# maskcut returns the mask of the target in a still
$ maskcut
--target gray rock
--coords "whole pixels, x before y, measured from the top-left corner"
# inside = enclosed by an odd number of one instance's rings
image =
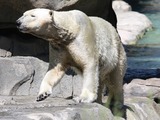
[[[114,0],[112,4],[112,6],[114,10],[115,11],[120,12],[121,11],[122,12],[131,11],[132,9],[130,5],[124,1],[122,0]]]
[[[2,49],[0,49],[0,57],[11,57],[12,55],[13,54],[9,51]]]
[[[53,89],[53,94],[50,96],[55,97],[67,98],[72,96],[73,92],[73,77],[68,75],[65,75],[62,79],[59,84],[56,85]]]
[[[135,79],[130,82],[132,83],[126,84],[124,85],[124,89],[126,97],[127,96],[133,96],[146,97],[150,98],[154,100],[155,99],[159,99],[160,101],[160,79],[158,78],[153,78],[145,80],[139,79]]]
[[[0,80],[1,84],[0,85],[0,95],[37,95],[39,91],[39,89],[41,82],[45,75],[48,69],[48,63],[33,57],[10,57],[6,58],[0,58],[0,75],[1,73]],[[81,91],[81,87],[82,83],[80,77],[76,75],[77,76],[68,75],[66,74],[57,86],[53,88],[53,94],[50,96],[55,97],[57,97],[66,98],[79,95]]]
[[[32,57],[21,57],[23,61],[29,60],[27,61],[29,61],[31,66],[32,66],[34,72],[33,75],[32,81],[28,82],[27,82],[19,87],[19,88],[16,93],[16,95],[37,95],[38,93],[41,82],[48,69],[48,63],[36,58]],[[28,88],[28,92],[27,90]]]
[[[160,118],[160,106],[157,104],[152,100],[148,98],[144,97],[129,97],[125,99],[126,102],[126,106],[128,106],[127,113],[127,120],[159,120]]]
[[[36,58],[30,57],[11,57],[7,58],[0,58],[0,83],[1,81],[0,88],[0,94],[3,95],[33,95],[37,94],[39,87],[41,81],[48,68],[48,63],[46,63]]]
[[[42,119],[47,120],[45,119],[54,120],[90,120],[88,119],[97,120],[114,120],[114,116],[112,114],[110,110],[100,105],[95,103],[93,104],[76,104],[71,100],[66,100],[58,98],[50,98],[43,102],[34,102],[34,97],[26,97],[22,96],[16,97],[8,97],[1,96],[0,99],[2,98],[9,102],[7,104],[7,102],[2,106],[1,104],[0,109],[0,119],[4,119],[9,120],[9,119],[16,120],[22,120],[22,119],[26,120],[30,120],[32,119],[37,120]]]
[[[143,14],[133,11],[131,11],[132,9],[130,5],[124,1],[120,0],[114,0],[112,6],[113,8],[116,13],[117,17],[117,29],[120,36],[123,44],[127,45],[131,45],[136,44],[137,41],[141,38],[142,38],[146,31],[151,30],[152,28],[152,24],[150,20]]]
[[[136,43],[137,41],[138,40],[143,36],[145,32],[151,29],[152,29],[152,24],[150,20],[144,15],[140,13],[132,11],[125,12],[121,12],[117,11],[116,13],[118,22],[117,21],[117,26],[118,32],[120,36],[123,43],[123,44],[127,45],[131,45]]]
[[[39,119],[68,120],[75,120],[73,119],[82,120],[86,120],[90,119],[97,120],[125,120],[122,118],[113,116],[110,110],[100,105],[95,103],[87,104],[77,104],[73,102],[75,101],[63,99],[71,96],[75,96],[79,94],[81,90],[81,80],[79,76],[66,75],[58,85],[58,86],[53,89],[53,95],[45,100],[41,102],[36,102],[36,96],[38,92],[41,81],[46,72],[49,64],[36,58],[30,57],[12,57],[10,58],[0,58],[0,75],[1,73],[0,80],[1,84],[0,89],[1,93],[0,100],[0,119],[9,120],[23,120],[21,119],[28,120],[35,119],[35,120]],[[130,84],[125,84],[124,87],[125,96],[126,116],[128,120],[152,120],[150,119],[159,120],[160,118],[160,104],[159,106],[160,100],[160,91],[159,86],[160,79],[154,78],[155,79],[141,80],[137,79],[133,80]],[[10,96],[15,95],[17,96]]]
[[[1,84],[0,89],[0,94],[3,95],[15,95],[20,86],[26,82],[29,81],[31,82],[33,78],[34,71],[33,67],[30,62],[29,60],[25,60],[21,58],[16,58],[16,57],[11,59],[9,58],[0,58],[0,80]]]
[[[11,120],[9,119],[16,120],[30,120],[32,119],[37,120],[42,119],[47,120],[45,119],[54,120],[91,120],[124,120],[123,118],[114,116],[113,115],[109,109],[104,107],[103,106],[96,103],[86,104],[75,104],[72,100],[68,100],[57,98],[49,98],[44,101],[40,102],[35,102],[35,96],[0,96],[0,101],[1,102],[0,106],[0,119]],[[135,97],[131,96],[129,97],[125,97],[126,112],[126,116],[127,120],[159,120],[160,118],[160,106],[150,99],[145,97]],[[3,100],[3,105],[2,102]]]

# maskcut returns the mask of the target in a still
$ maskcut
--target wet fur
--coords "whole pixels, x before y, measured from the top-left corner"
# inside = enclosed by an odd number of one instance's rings
[[[96,17],[90,17],[86,16],[83,12],[76,10],[69,11],[65,12],[59,12],[46,9],[34,9],[26,12],[17,22],[19,22],[19,28],[22,29],[22,32],[29,33],[46,40],[50,42],[51,49],[50,50],[50,68],[43,79],[41,84],[40,89],[37,100],[38,101],[44,100],[46,98],[52,93],[52,89],[61,79],[64,75],[66,70],[70,67],[76,68],[83,77],[83,83],[81,95],[73,99],[78,102],[85,102],[89,103],[97,100],[100,103],[102,103],[102,93],[103,87],[108,87],[108,99],[105,105],[111,108],[114,114],[123,108],[123,78],[125,73],[126,67],[126,55],[123,47],[119,37],[116,30],[111,24],[104,20],[100,18]],[[40,25],[35,27],[34,24],[29,24],[30,22],[25,21],[26,17],[32,14],[40,16],[34,21],[38,21]],[[58,59],[55,64],[52,59],[53,53],[52,48],[58,50]],[[39,15],[43,12],[43,18]],[[29,30],[23,31],[24,28]]]

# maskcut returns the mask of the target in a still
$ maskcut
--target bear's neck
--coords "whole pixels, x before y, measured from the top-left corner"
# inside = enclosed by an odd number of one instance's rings
[[[75,39],[74,35],[67,30],[58,26],[57,26],[53,23],[51,28],[52,28],[50,32],[53,33],[50,35],[52,35],[49,41],[50,41],[50,43],[56,47],[60,47],[59,48],[63,47],[63,48],[67,46]],[[55,31],[54,35],[53,32],[53,31]]]
[[[51,43],[54,47],[59,48],[63,48],[69,45],[73,40],[75,38],[72,33],[71,33],[67,30],[56,25],[56,24],[53,23],[44,28],[45,31],[42,31],[42,33],[39,32],[38,34],[32,33],[31,34],[37,37],[41,38],[50,42],[50,45]]]

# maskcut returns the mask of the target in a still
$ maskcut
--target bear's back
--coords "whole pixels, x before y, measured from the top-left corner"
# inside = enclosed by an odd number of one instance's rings
[[[95,36],[96,40],[96,45],[97,43],[96,47],[97,46],[100,57],[100,63],[108,62],[104,65],[108,65],[107,66],[103,66],[111,69],[117,64],[118,60],[118,51],[120,40],[119,36],[115,28],[108,22],[101,18],[97,17],[89,17],[91,21]]]

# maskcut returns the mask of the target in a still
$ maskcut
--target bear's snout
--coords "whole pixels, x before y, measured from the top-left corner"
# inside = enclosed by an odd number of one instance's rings
[[[24,33],[26,33],[28,30],[24,25],[22,20],[20,19],[19,18],[16,22],[16,25],[19,30],[20,31]]]
[[[18,19],[16,22],[17,27],[20,27],[21,23],[22,22]]]

